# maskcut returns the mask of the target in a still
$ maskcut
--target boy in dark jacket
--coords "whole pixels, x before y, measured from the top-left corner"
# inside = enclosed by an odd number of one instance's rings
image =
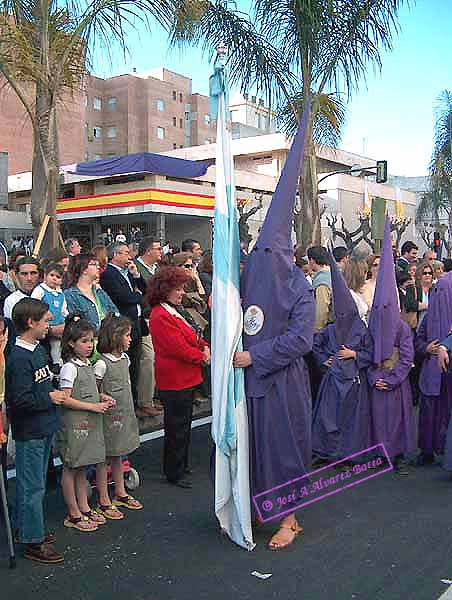
[[[52,564],[64,561],[63,555],[57,552],[50,543],[52,536],[45,534],[44,524],[43,503],[45,492],[45,477],[54,433],[59,429],[59,419],[55,405],[62,404],[64,400],[63,392],[54,390],[47,356],[38,342],[45,338],[52,315],[47,304],[33,298],[24,298],[15,305],[12,314],[12,320],[18,336],[6,362],[6,401],[8,415],[11,423],[12,435],[16,443],[16,524],[19,542],[25,545],[23,557],[43,563]]]

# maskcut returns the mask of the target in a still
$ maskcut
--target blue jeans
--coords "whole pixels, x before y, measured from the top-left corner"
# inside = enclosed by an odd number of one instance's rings
[[[45,494],[48,462],[52,444],[53,435],[40,439],[35,439],[24,441],[16,441],[16,508],[15,513],[19,542],[24,544],[43,543],[45,536],[43,503]]]

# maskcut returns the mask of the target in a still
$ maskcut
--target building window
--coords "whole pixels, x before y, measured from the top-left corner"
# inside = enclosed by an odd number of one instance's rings
[[[157,110],[160,112],[164,112],[165,110],[165,104],[164,100],[161,99],[157,99]]]
[[[177,149],[177,144],[175,143],[173,143],[173,149]]]
[[[179,102],[182,103],[183,101],[183,94],[181,93],[179,93]]]
[[[161,127],[157,127],[157,138],[160,139],[165,139],[165,128]]]
[[[179,128],[183,128],[183,120],[181,117],[179,120]]]
[[[101,98],[98,97],[94,97],[93,100],[93,106],[94,110],[102,110],[102,102]]]
[[[172,95],[173,100],[176,100],[177,98],[177,94],[175,90],[173,90]]]
[[[175,117],[173,117],[173,126],[177,126],[177,118]]]
[[[95,154],[94,156],[94,160],[100,160],[102,159],[102,155],[100,154]]]
[[[84,95],[84,107],[87,108],[88,106],[89,101],[88,96],[89,95]]]
[[[111,97],[107,99],[108,108],[113,110],[116,109],[117,103],[117,98],[115,97]]]
[[[116,138],[117,134],[117,128],[115,127],[109,127],[107,130],[107,138]]]
[[[205,114],[204,117],[204,122],[206,126],[209,126],[211,122],[211,119],[210,114]]]
[[[94,126],[93,129],[93,137],[98,139],[101,138],[102,138],[102,128],[98,126]]]

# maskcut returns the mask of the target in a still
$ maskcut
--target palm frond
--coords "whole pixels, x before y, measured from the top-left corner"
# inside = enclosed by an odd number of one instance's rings
[[[342,132],[346,119],[346,107],[338,94],[312,94],[311,99],[311,113],[313,116],[313,139],[314,143],[322,145],[327,145],[331,147],[337,147],[340,141]],[[305,106],[305,95],[300,91],[292,96],[289,103],[285,104],[277,114],[278,123],[286,134],[291,136],[295,134],[297,127]]]

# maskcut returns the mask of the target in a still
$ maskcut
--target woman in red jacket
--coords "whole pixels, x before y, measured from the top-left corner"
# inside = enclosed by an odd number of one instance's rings
[[[179,487],[188,488],[192,486],[185,476],[190,473],[188,466],[188,451],[190,441],[194,387],[202,382],[201,366],[210,363],[210,351],[208,345],[201,337],[194,322],[190,322],[189,314],[186,319],[180,311],[185,284],[190,280],[190,275],[183,267],[163,267],[148,283],[147,299],[152,309],[149,326],[155,352],[155,376],[160,398],[164,407],[164,447],[163,468],[168,481]]]

